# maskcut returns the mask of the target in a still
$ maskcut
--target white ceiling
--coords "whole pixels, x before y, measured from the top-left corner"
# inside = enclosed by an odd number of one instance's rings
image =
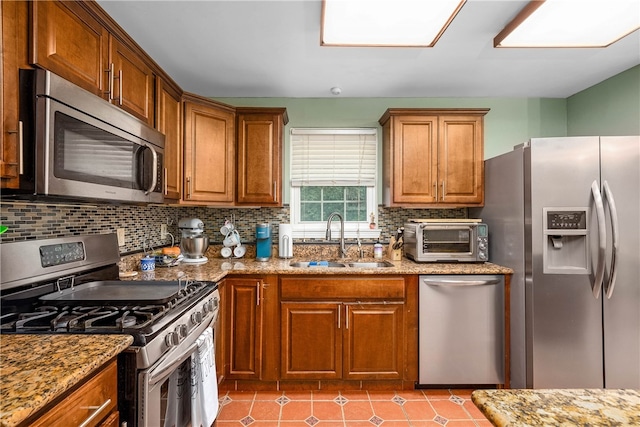
[[[320,47],[321,0],[309,0],[123,1],[99,0],[97,1],[184,90],[209,97],[286,97],[290,98],[333,97],[329,89],[338,85],[342,90],[340,97],[554,97],[565,98],[634,66],[640,63],[640,30],[606,48],[554,49],[494,49],[492,40],[529,0],[468,0],[434,48],[374,48]]]

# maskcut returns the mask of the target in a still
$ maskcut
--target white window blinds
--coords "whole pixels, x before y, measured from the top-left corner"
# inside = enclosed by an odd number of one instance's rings
[[[376,182],[377,150],[377,129],[291,129],[291,186],[375,186]]]

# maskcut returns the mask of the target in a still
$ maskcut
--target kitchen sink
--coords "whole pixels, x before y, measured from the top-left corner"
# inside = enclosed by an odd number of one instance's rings
[[[370,269],[381,268],[394,267],[393,263],[386,261],[372,262],[374,261],[362,261],[344,262],[346,263],[331,261],[293,261],[288,264],[292,267],[303,268],[326,267],[346,267]]]
[[[346,264],[350,267],[359,268],[381,268],[394,267],[394,264],[390,262],[386,261],[374,262],[366,262],[362,261],[364,262],[350,262]]]
[[[335,262],[331,261],[295,261],[288,264],[292,267],[304,268],[325,267],[347,267],[344,263]]]

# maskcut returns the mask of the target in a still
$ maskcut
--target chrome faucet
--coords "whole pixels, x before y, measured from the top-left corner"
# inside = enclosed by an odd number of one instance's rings
[[[340,248],[341,258],[346,258],[346,251],[344,237],[344,220],[341,214],[337,212],[332,212],[327,221],[326,240],[331,240],[331,223],[335,215],[340,219]]]

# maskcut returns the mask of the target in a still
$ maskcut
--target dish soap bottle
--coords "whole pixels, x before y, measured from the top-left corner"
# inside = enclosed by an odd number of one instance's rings
[[[374,246],[374,258],[377,259],[382,259],[383,257],[383,246],[380,242],[379,239]]]

